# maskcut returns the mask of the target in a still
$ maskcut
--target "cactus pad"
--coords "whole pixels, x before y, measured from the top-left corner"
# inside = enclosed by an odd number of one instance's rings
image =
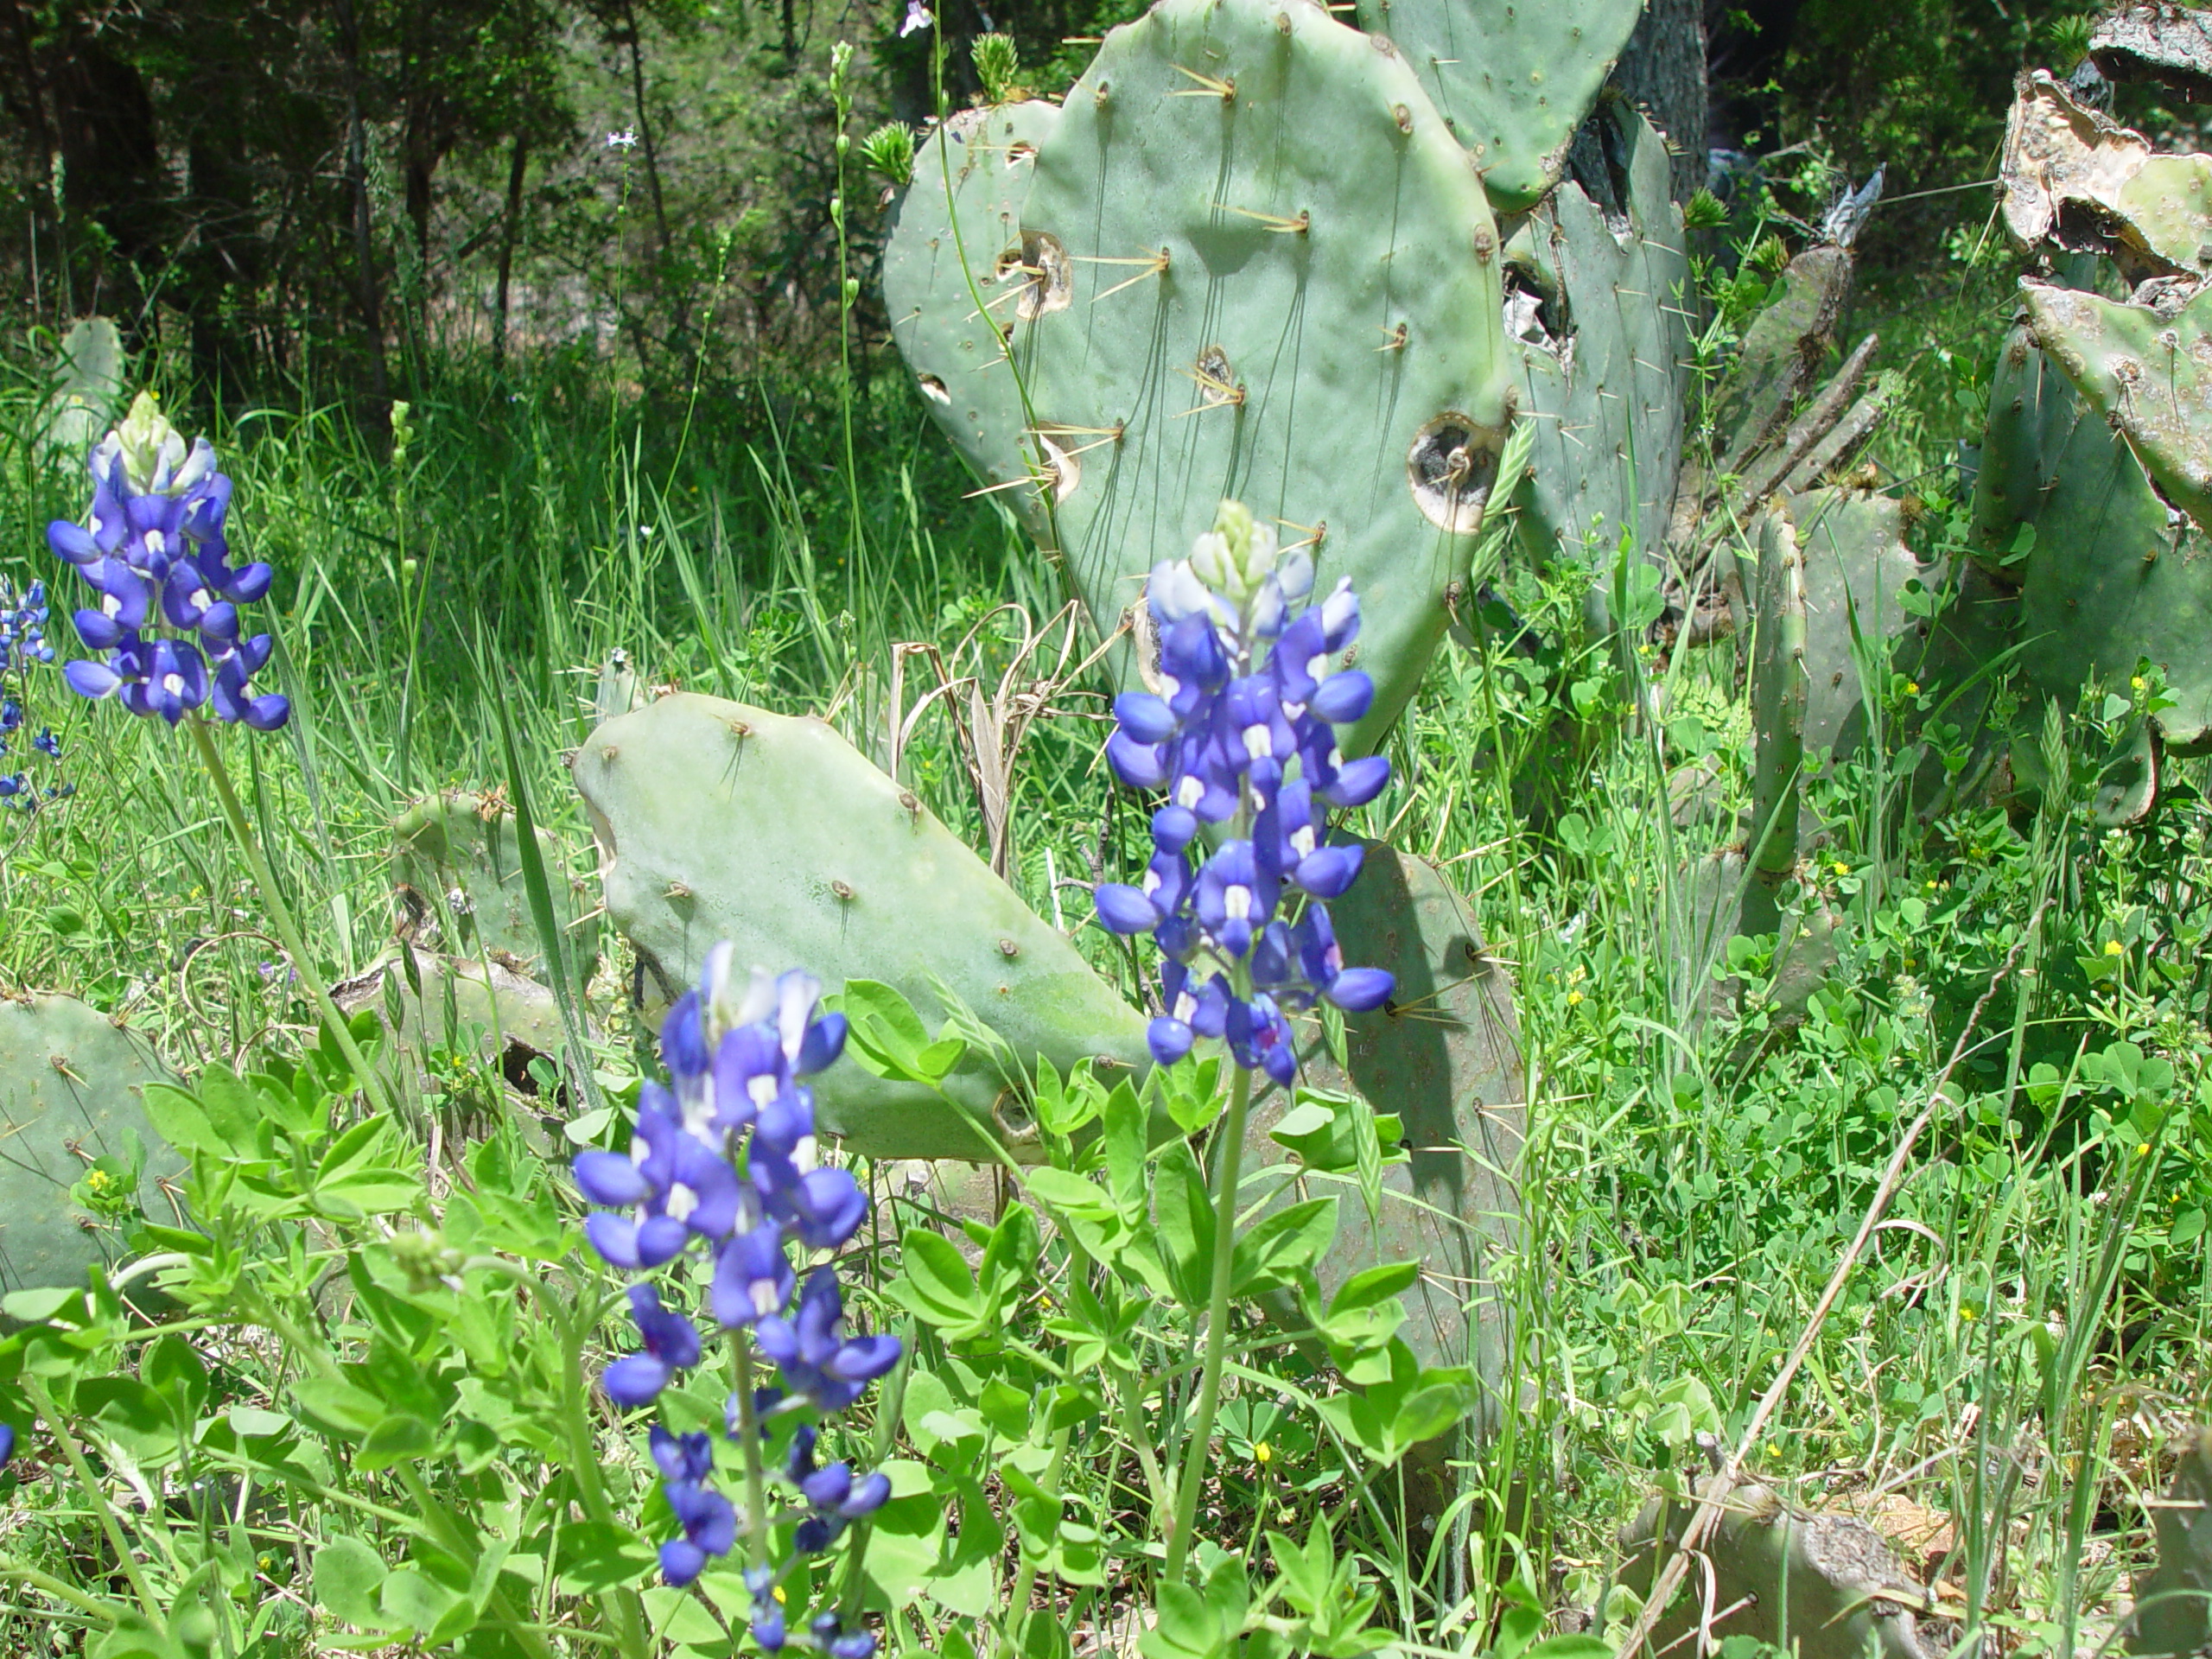
[[[1613,221],[1573,182],[1562,183],[1508,244],[1507,328],[1521,356],[1525,417],[1536,423],[1523,525],[1542,530],[1548,548],[1585,563],[1608,565],[1624,531],[1643,550],[1663,548],[1682,447],[1688,344],[1684,294],[1688,278],[1681,213],[1669,194],[1669,158],[1657,132],[1635,111],[1618,104],[1598,118],[1614,123],[1626,158],[1626,219]]]
[[[1904,542],[1904,505],[1896,497],[1827,487],[1785,499],[1785,508],[1795,527],[1803,564],[1806,696],[1801,742],[1808,757],[1826,749],[1840,759],[1857,748],[1868,727],[1861,677],[1853,639],[1854,627],[1877,658],[1888,641],[1892,665],[1905,671],[1921,654],[1917,632],[1902,601],[1909,582],[1925,581],[1929,574]]]
[[[2154,1511],[2159,1565],[2137,1584],[2135,1600],[2139,1610],[2128,1623],[2127,1650],[2145,1659],[2188,1659],[2212,1644],[2212,1427],[2196,1430],[2180,1460],[2167,1503]]]
[[[2166,747],[2184,754],[2212,748],[2212,541],[2161,498],[2125,439],[2090,411],[2025,331],[2016,329],[2003,346],[1991,382],[1990,411],[1976,492],[1974,531],[1978,559],[2002,579],[2020,583],[2021,664],[2040,690],[2070,700],[2091,677],[2123,688],[2145,658],[2162,667],[2174,705],[2156,715]],[[2022,563],[2015,561],[2024,525],[2034,531]]]
[[[2111,301],[2080,289],[2024,281],[2023,296],[2033,337],[2098,415],[2120,434],[2168,499],[2204,525],[2212,524],[2212,303],[2196,299],[2175,310]]]
[[[2143,136],[2074,99],[2046,71],[2023,77],[2010,117],[2000,167],[2005,219],[2012,236],[2031,250],[2049,240],[2071,251],[2110,253],[2130,281],[2177,275],[2200,277],[2212,273],[2212,156],[2158,153]]]
[[[1951,1626],[1915,1615],[1935,1602],[1879,1532],[1865,1522],[1847,1516],[1802,1513],[1767,1488],[1745,1482],[1731,1491],[1721,1522],[1704,1545],[1706,1569],[1690,1573],[1691,1591],[1662,1616],[1652,1635],[1654,1649],[1690,1642],[1703,1630],[1714,1642],[1741,1637],[1812,1659],[1937,1659],[1952,1647]],[[1632,1553],[1622,1578],[1640,1592],[1648,1593],[1688,1525],[1688,1505],[1655,1498],[1624,1533],[1622,1542]]]
[[[127,1228],[102,1224],[71,1196],[99,1157],[128,1160],[130,1135],[136,1135],[145,1158],[137,1196],[139,1207],[156,1220],[175,1224],[176,1214],[162,1198],[157,1185],[178,1177],[185,1166],[153,1128],[143,1109],[143,1087],[168,1077],[147,1044],[85,1004],[65,995],[40,995],[25,1001],[0,1001],[0,1289],[81,1287],[87,1267],[120,1256]]]
[[[932,1026],[944,1016],[940,982],[1003,1039],[1029,1076],[1041,1055],[1062,1070],[1094,1055],[1126,1067],[1147,1066],[1144,1020],[956,836],[827,725],[696,695],[677,695],[599,726],[570,762],[600,842],[607,911],[669,993],[692,982],[709,947],[730,938],[741,964],[806,968],[836,992],[849,977],[880,981],[898,988]],[[920,1087],[885,1083],[848,1064],[815,1081],[822,1126],[874,1157],[984,1157],[988,1153],[963,1117]],[[973,1054],[946,1090],[987,1125],[1001,1103],[1002,1081]],[[1001,1134],[1020,1133],[1001,1116]]]
[[[1824,244],[1797,254],[1781,273],[1781,293],[1770,300],[1747,326],[1738,355],[1714,395],[1709,414],[1724,471],[1733,471],[1780,428],[1811,385],[1833,344],[1835,326],[1849,288],[1854,261],[1848,249]]]
[[[1006,356],[1000,327],[1014,324],[1024,284],[1020,218],[1037,150],[1060,116],[1057,105],[1030,101],[961,112],[931,132],[916,154],[912,179],[894,207],[883,257],[883,295],[895,342],[913,373],[931,416],[985,485],[998,494],[1034,537],[1049,545],[1049,521],[1041,492],[1030,483],[1032,453],[1020,389]]]
[[[1560,175],[1566,151],[1637,23],[1643,0],[1551,0],[1539,6],[1524,0],[1360,0],[1357,15],[1361,26],[1393,39],[1474,161],[1492,202],[1502,213],[1533,207]]]
[[[402,930],[413,942],[467,957],[482,950],[516,971],[543,978],[547,969],[524,882],[516,821],[499,798],[453,791],[413,806],[394,823],[393,876]],[[564,878],[567,852],[549,831],[538,830],[539,849],[572,959],[587,964],[597,952],[596,918],[581,918],[575,891]]]
[[[1365,617],[1357,658],[1376,682],[1376,702],[1344,747],[1370,748],[1413,695],[1470,563],[1515,397],[1502,330],[1499,237],[1476,175],[1407,62],[1387,43],[1339,25],[1310,0],[1164,0],[1138,22],[1116,29],[1067,99],[1058,126],[1041,150],[1021,219],[1032,270],[1031,326],[1016,335],[1038,418],[1080,467],[1060,480],[1059,530],[1070,574],[1102,632],[1110,632],[1156,560],[1185,553],[1228,497],[1281,524],[1285,543],[1310,542],[1322,586],[1351,576]],[[1133,683],[1139,669],[1123,650],[1116,671]]]

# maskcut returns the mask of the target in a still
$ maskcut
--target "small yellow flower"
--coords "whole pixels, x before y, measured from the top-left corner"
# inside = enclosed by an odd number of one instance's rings
[[[1921,689],[1919,683],[1916,681],[1908,681],[1905,689],[1907,695],[1913,696],[1919,695]]]
[[[1849,874],[1849,866],[1844,861],[1836,861],[1832,865],[1833,873],[1836,875],[1842,876]]]
[[[1578,989],[1569,992],[1567,1001],[1570,1007],[1579,1006],[1584,999],[1583,993]]]
[[[1767,1455],[1771,1459],[1779,1459],[1783,1454],[1783,1447],[1777,1440],[1770,1440],[1766,1446]]]
[[[786,1602],[786,1592],[784,1586],[779,1585],[773,1586],[772,1594],[774,1599],[779,1605]]]
[[[1970,1322],[1978,1317],[1977,1310],[1972,1303],[1962,1303],[1959,1311],[1959,1317],[1962,1320]]]
[[[2146,690],[2146,680],[2142,676],[2132,677],[2131,686],[2133,690],[2139,693]]]
[[[2120,942],[2110,939],[2104,946],[2104,954],[2108,957],[2115,957],[2123,954],[2124,948]]]
[[[1274,1454],[1271,1446],[1263,1440],[1255,1444],[1254,1455],[1255,1462],[1264,1465],[1271,1461]]]
[[[1925,883],[1926,889],[1929,891],[1935,891],[1938,889],[1938,881],[1931,879]]]
[[[2139,1143],[2137,1151],[2139,1156],[2144,1156],[2148,1154],[2152,1149],[2148,1143]]]

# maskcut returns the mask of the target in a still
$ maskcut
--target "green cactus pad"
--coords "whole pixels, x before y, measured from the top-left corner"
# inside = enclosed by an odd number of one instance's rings
[[[1030,101],[961,112],[931,133],[916,154],[912,179],[893,208],[883,257],[883,294],[894,340],[915,377],[931,416],[982,480],[1040,542],[1049,544],[1049,520],[1041,491],[1031,483],[1033,454],[1021,393],[995,325],[1014,325],[1023,287],[1020,217],[1038,149],[1052,133],[1061,111],[1049,102]]]
[[[1627,216],[1615,223],[1573,182],[1561,184],[1508,244],[1508,327],[1522,359],[1523,417],[1536,423],[1522,531],[1541,530],[1544,550],[1608,568],[1624,530],[1643,550],[1664,546],[1682,448],[1688,344],[1685,296],[1688,277],[1681,211],[1669,196],[1669,157],[1657,131],[1640,115],[1621,104],[1599,117],[1616,124],[1627,162]]]
[[[2008,229],[2019,242],[2034,251],[2047,240],[2069,250],[2111,254],[2131,282],[2164,276],[2203,276],[2212,273],[2212,156],[2158,153],[2145,137],[2075,99],[2046,71],[2023,77],[2010,118],[2000,167],[2003,208]]]
[[[81,465],[91,448],[106,434],[124,401],[125,357],[118,329],[110,319],[95,315],[75,321],[63,338],[57,357],[54,388],[41,449],[55,461]]]
[[[880,981],[899,988],[932,1027],[944,1016],[940,980],[1004,1039],[1030,1076],[1039,1055],[1063,1069],[1096,1055],[1124,1068],[1148,1066],[1144,1020],[956,836],[827,725],[696,695],[677,695],[599,726],[570,762],[601,846],[607,912],[669,992],[694,982],[708,949],[729,938],[741,964],[807,969],[835,993],[849,977]],[[855,1150],[875,1157],[985,1157],[988,1152],[959,1114],[919,1087],[884,1083],[848,1062],[815,1080],[821,1124]],[[953,1074],[947,1090],[988,1125],[1004,1093],[998,1077],[977,1064]],[[1022,1126],[1000,1116],[1001,1133],[1018,1135]]]
[[[1770,507],[1758,526],[1758,563],[1751,597],[1756,632],[1750,684],[1755,744],[1751,831],[1740,927],[1747,934],[1774,932],[1779,924],[1778,892],[1795,873],[1798,857],[1808,684],[1805,563],[1796,525],[1784,505]]]
[[[2167,1503],[2153,1511],[2159,1564],[2137,1583],[2135,1599],[2139,1610],[2127,1623],[2127,1650],[2145,1659],[2188,1659],[2212,1646],[2212,1427],[2190,1434],[2177,1466]]]
[[[107,1156],[128,1162],[130,1136],[136,1135],[145,1158],[137,1196],[140,1209],[155,1219],[174,1224],[178,1217],[158,1188],[182,1173],[184,1165],[153,1128],[143,1108],[144,1085],[168,1080],[148,1044],[79,1001],[63,995],[38,995],[26,1001],[0,1001],[0,1290],[83,1286],[86,1268],[120,1257],[128,1228],[101,1224],[71,1196],[96,1159]]]
[[[1733,471],[1781,426],[1813,382],[1829,350],[1853,270],[1853,255],[1846,248],[1821,245],[1796,255],[1782,273],[1780,294],[1769,300],[1746,327],[1738,353],[1713,396],[1709,416],[1724,471]]]
[[[544,959],[524,881],[516,821],[501,800],[456,791],[413,806],[394,823],[393,877],[401,928],[414,943],[468,957],[481,950],[517,971],[543,978]],[[582,916],[575,889],[563,878],[568,864],[567,851],[549,831],[538,830],[539,851],[550,880],[554,905],[573,962],[587,964],[597,952],[597,918]]]
[[[2204,525],[2212,524],[2212,303],[2199,296],[2171,314],[2152,307],[2113,302],[2084,290],[2023,281],[2022,292],[2032,336],[2099,416],[2120,434],[2168,499]]]
[[[2162,499],[2122,434],[2115,434],[2080,397],[2024,330],[2016,330],[2005,344],[1992,378],[1988,420],[1976,491],[1974,534],[1978,559],[2001,579],[2020,584],[2021,665],[2040,690],[2070,701],[2091,677],[2123,690],[2145,658],[2162,668],[2174,705],[2156,716],[2169,750],[2196,754],[2212,745],[2212,540]]]
[[[1474,161],[1494,206],[1503,213],[1534,206],[1560,177],[1567,149],[1636,27],[1643,0],[1359,0],[1359,25],[1394,40]]]
[[[1905,672],[1921,652],[1919,629],[1903,603],[1909,582],[1928,582],[1931,575],[1904,542],[1904,503],[1893,497],[1865,492],[1825,487],[1787,498],[1783,504],[1796,529],[1803,565],[1805,620],[1805,701],[1802,725],[1802,747],[1808,758],[1826,749],[1840,759],[1853,752],[1865,737],[1868,718],[1853,637],[1854,626],[1872,653],[1888,641],[1891,666]]]
[[[1058,523],[1069,570],[1100,632],[1109,634],[1157,560],[1184,556],[1227,497],[1281,524],[1284,543],[1311,541],[1321,586],[1352,577],[1365,617],[1357,660],[1375,677],[1377,699],[1344,747],[1370,748],[1410,697],[1447,622],[1446,606],[1467,571],[1515,397],[1503,335],[1499,237],[1476,176],[1407,62],[1387,43],[1341,26],[1309,0],[1164,0],[1138,22],[1115,30],[1067,99],[1059,126],[1041,150],[1021,221],[1032,254],[1033,324],[1016,336],[1040,424],[1064,434],[1081,470],[1062,479]],[[1139,677],[1126,648],[1115,665],[1124,684]]]
[[[1952,1626],[1915,1614],[1935,1603],[1878,1531],[1864,1521],[1846,1515],[1804,1513],[1763,1485],[1744,1482],[1731,1491],[1719,1523],[1703,1546],[1703,1573],[1696,1571],[1651,1633],[1654,1649],[1691,1643],[1704,1628],[1715,1643],[1738,1637],[1813,1659],[1938,1659],[1953,1646]],[[1655,1497],[1621,1535],[1630,1558],[1623,1568],[1623,1580],[1647,1596],[1689,1523],[1689,1504]]]
[[[1502,1311],[1491,1291],[1495,1255],[1518,1240],[1520,1212],[1516,1174],[1525,1130],[1525,1084],[1512,993],[1504,967],[1485,950],[1464,899],[1431,864],[1372,842],[1360,877],[1331,912],[1347,962],[1387,969],[1397,980],[1393,999],[1382,1009],[1344,1017],[1347,1069],[1351,1084],[1379,1110],[1400,1116],[1411,1162],[1386,1171],[1380,1232],[1370,1239],[1363,1207],[1348,1203],[1335,1256],[1323,1269],[1325,1287],[1376,1261],[1420,1259],[1428,1272],[1408,1297],[1407,1341],[1427,1364],[1471,1364],[1494,1384],[1503,1370]],[[1473,1296],[1480,1313],[1471,1339],[1466,1303]]]

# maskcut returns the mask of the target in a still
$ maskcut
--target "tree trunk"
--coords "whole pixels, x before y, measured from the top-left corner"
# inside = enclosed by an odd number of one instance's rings
[[[346,178],[352,200],[352,232],[357,272],[357,297],[366,339],[372,397],[380,406],[388,404],[390,393],[378,280],[375,263],[372,206],[366,174],[365,118],[363,112],[358,19],[352,0],[337,0],[335,8],[346,95]]]
[[[641,37],[633,6],[626,2],[623,13],[630,58],[637,130],[645,161],[660,253],[664,257],[670,249],[671,239],[657,163],[657,153],[647,111],[642,67]]]
[[[1612,83],[1650,118],[1669,142],[1672,162],[1672,194],[1678,201],[1685,200],[1705,183],[1708,168],[1707,41],[1702,0],[1650,0],[1613,73]]]
[[[518,237],[527,168],[528,138],[518,134],[513,142],[506,196],[506,207],[498,263],[495,329],[492,351],[495,373],[505,366],[510,308],[511,276],[513,255]]]

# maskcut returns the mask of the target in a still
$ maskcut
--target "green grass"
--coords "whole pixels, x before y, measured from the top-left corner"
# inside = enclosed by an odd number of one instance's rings
[[[1465,1544],[1430,1551],[1348,1498],[1313,1435],[1249,1386],[1231,1393],[1213,1535],[1243,1537],[1280,1506],[1340,1508],[1339,1538],[1387,1590],[1386,1615],[1415,1647],[1481,1652],[1516,1560],[1554,1609],[1598,1601],[1618,1556],[1613,1531],[1652,1491],[1703,1472],[1695,1432],[1732,1446],[1833,1272],[1899,1135],[1961,1046],[1964,1057],[1889,1212],[1746,1467],[1815,1504],[1891,1493],[1952,1517],[1955,1545],[1941,1573],[2007,1640],[2036,1651],[2094,1649],[2145,1545],[2144,1444],[2212,1402],[2211,1106],[2204,1071],[2212,880],[2202,760],[2169,766],[2169,804],[2142,829],[2101,833],[2084,810],[2101,733],[2075,722],[2071,776],[2029,812],[1963,811],[1908,838],[1880,809],[1881,769],[1848,764],[1815,792],[1831,836],[1812,868],[1821,898],[1845,920],[1837,968],[1799,1020],[1774,1007],[1756,949],[1705,970],[1687,926],[1686,870],[1738,836],[1750,766],[1728,652],[1632,666],[1582,632],[1579,581],[1520,576],[1513,597],[1548,646],[1538,658],[1446,645],[1393,747],[1399,776],[1363,826],[1444,865],[1515,974],[1530,1100],[1522,1252],[1500,1271],[1515,1316],[1511,1432],[1482,1467]],[[277,564],[278,675],[297,712],[280,738],[224,742],[326,976],[357,972],[390,938],[388,824],[411,797],[505,777],[487,696],[512,713],[533,801],[583,878],[594,861],[562,759],[589,731],[601,667],[620,649],[644,680],[824,714],[871,754],[886,758],[896,643],[937,641],[953,675],[1005,672],[1026,630],[1057,608],[1052,575],[967,484],[891,377],[861,410],[860,474],[849,494],[834,403],[811,386],[721,388],[688,408],[639,408],[551,373],[503,388],[454,370],[418,398],[397,464],[328,406],[253,409],[215,435],[230,458],[245,546]],[[69,989],[150,1031],[181,1071],[297,1044],[308,1018],[269,965],[279,954],[188,750],[163,728],[66,697],[50,671],[32,680],[32,724],[54,724],[74,794],[33,815],[0,812],[0,990]],[[1014,883],[1039,912],[1077,928],[1088,906],[1054,882],[1132,868],[1143,819],[1098,766],[1096,686],[1057,694],[1017,772]],[[72,468],[35,456],[33,393],[19,386],[0,408],[0,579],[60,578],[41,526],[81,506]],[[983,825],[951,728],[938,711],[915,726],[901,779],[976,845]],[[1112,1479],[1128,1450],[1107,1428],[1071,1451],[1068,1481],[1115,1529],[1144,1530]],[[1678,828],[1667,812],[1666,768],[1704,755],[1722,781],[1718,810]],[[1906,448],[1931,468],[1951,384],[1921,359]],[[1565,709],[1582,709],[1583,764],[1541,769]],[[933,684],[923,658],[906,658],[901,707]],[[1127,971],[1094,927],[1077,935],[1104,972]],[[1718,974],[1738,982],[1731,1007],[1706,1014]],[[620,973],[598,984],[621,1039]],[[1664,730],[1630,712],[1656,688]],[[0,1648],[35,1638],[0,1612]],[[2018,969],[1967,1020],[2008,958]]]

